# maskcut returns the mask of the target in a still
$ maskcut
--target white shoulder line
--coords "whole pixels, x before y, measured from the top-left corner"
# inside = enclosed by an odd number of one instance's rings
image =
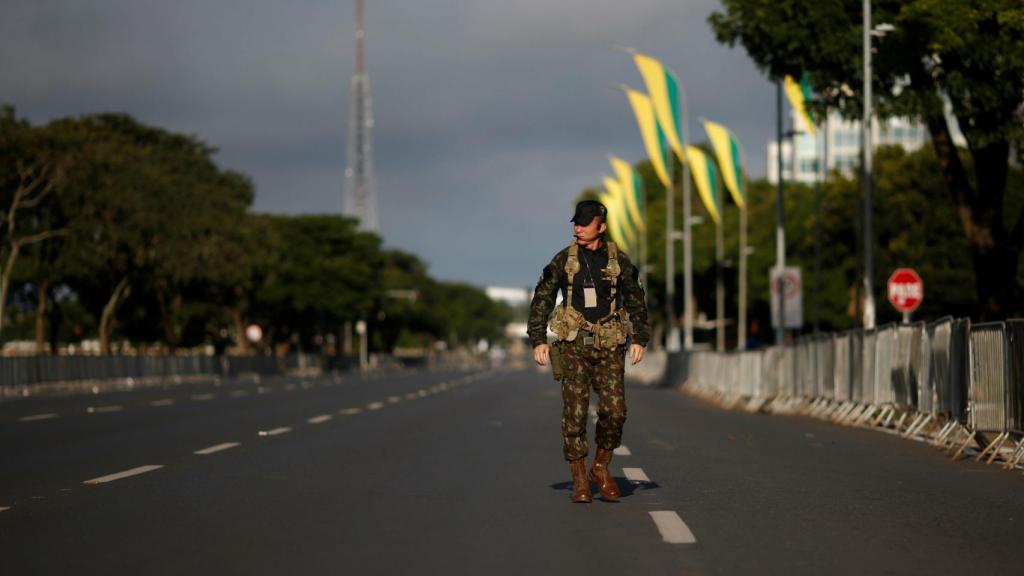
[[[691,544],[696,543],[696,539],[693,533],[681,518],[675,511],[650,511],[649,513],[662,536],[664,542],[678,544]]]

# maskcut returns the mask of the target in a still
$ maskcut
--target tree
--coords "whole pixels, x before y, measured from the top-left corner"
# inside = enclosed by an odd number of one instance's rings
[[[876,0],[873,4],[873,20],[894,28],[876,41],[872,82],[876,109],[881,118],[902,115],[920,119],[927,125],[945,184],[972,257],[979,317],[998,320],[1021,309],[1021,287],[1017,279],[1024,238],[1024,209],[1006,213],[1007,181],[1011,151],[1020,161],[1024,143],[1024,9],[1017,0],[965,0],[957,3],[938,0]],[[820,101],[815,105],[820,111],[827,107],[854,118],[860,114],[863,96],[855,87],[862,86],[862,1],[817,2],[812,0],[723,0],[724,11],[711,14],[709,21],[719,41],[731,45],[742,44],[756,64],[774,80],[807,71]],[[966,140],[973,171],[956,150],[944,109],[947,100]]]
[[[52,202],[55,190],[64,178],[66,160],[60,149],[47,139],[43,131],[30,125],[25,121],[16,119],[13,108],[6,106],[0,109],[0,208],[0,229],[2,236],[0,243],[0,330],[2,331],[4,319],[4,306],[7,300],[12,275],[22,250],[26,247],[66,233],[64,228],[47,226],[52,223],[41,215],[47,202]]]
[[[382,294],[378,278],[382,263],[379,237],[373,234],[357,231],[355,220],[346,217],[322,215],[289,217],[264,215],[260,217],[276,229],[280,244],[264,281],[257,291],[253,308],[263,325],[270,327],[268,338],[276,344],[298,343],[303,347],[319,345],[317,340],[335,332],[343,323],[367,318]]]

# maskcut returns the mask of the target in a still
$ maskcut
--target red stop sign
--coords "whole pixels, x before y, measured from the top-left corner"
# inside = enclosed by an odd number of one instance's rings
[[[888,299],[898,311],[906,313],[915,311],[922,301],[924,293],[923,282],[919,275],[912,269],[906,268],[899,268],[893,272],[888,281]]]

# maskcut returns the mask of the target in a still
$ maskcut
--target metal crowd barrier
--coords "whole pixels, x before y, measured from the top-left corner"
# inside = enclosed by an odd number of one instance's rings
[[[959,443],[958,457],[972,440],[984,447],[977,459],[1004,457],[1010,466],[1024,460],[1024,319],[973,325],[968,320],[945,317],[932,323],[890,324],[874,329],[801,337],[794,343],[759,350],[721,354],[709,351],[693,352],[687,387],[698,394],[735,406],[783,412],[797,411],[830,418],[838,422],[893,427],[904,435],[930,434],[935,444],[954,449]],[[1005,444],[1014,449],[1012,458],[1005,458]]]
[[[167,378],[197,376],[235,376],[248,373],[269,374],[280,373],[281,369],[276,358],[268,356],[198,356],[46,356],[0,357],[0,388],[87,381],[123,380],[132,379],[137,381],[152,378]]]

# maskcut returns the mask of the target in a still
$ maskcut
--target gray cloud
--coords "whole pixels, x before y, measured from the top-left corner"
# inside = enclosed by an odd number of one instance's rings
[[[568,238],[571,201],[583,187],[599,183],[611,152],[635,161],[644,156],[640,139],[619,84],[643,85],[628,56],[614,46],[629,46],[661,58],[679,74],[688,96],[691,139],[703,139],[696,116],[720,120],[736,132],[745,145],[751,174],[764,174],[763,147],[774,131],[774,92],[741,51],[717,45],[705,21],[714,1],[634,0],[489,1],[434,0],[420,2],[381,0],[367,3],[367,57],[376,121],[374,137],[381,225],[386,244],[418,253],[438,276],[479,284],[532,285],[541,266]],[[38,2],[20,0],[7,7],[0,28],[0,75],[4,80],[3,98],[35,121],[101,111],[125,111],[146,122],[196,134],[218,148],[222,165],[251,174],[257,187],[256,211],[299,213],[340,211],[351,77],[354,57],[352,2],[199,1],[77,0]]]

